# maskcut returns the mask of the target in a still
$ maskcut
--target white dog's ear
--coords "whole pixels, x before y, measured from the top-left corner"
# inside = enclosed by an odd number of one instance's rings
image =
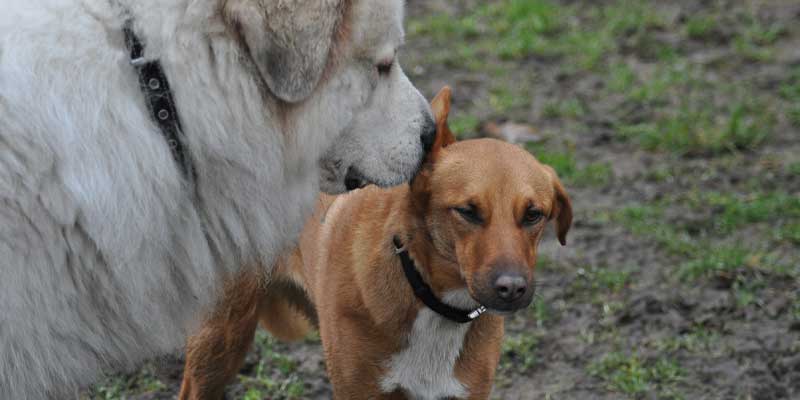
[[[261,75],[272,93],[281,100],[292,103],[302,101],[312,93],[319,82],[327,63],[337,22],[342,16],[340,0],[227,0],[224,6],[225,22],[239,32]]]

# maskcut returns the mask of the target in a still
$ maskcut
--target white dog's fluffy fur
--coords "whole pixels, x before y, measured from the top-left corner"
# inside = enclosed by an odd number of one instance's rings
[[[360,179],[385,185],[396,184],[412,176],[423,155],[419,139],[431,119],[427,104],[396,65],[384,75],[374,65],[391,60],[402,41],[402,1],[388,0],[4,0],[0,16],[0,399],[39,399],[71,396],[105,370],[132,367],[146,358],[176,350],[214,296],[223,277],[244,265],[272,265],[273,257],[294,241],[318,190],[343,191],[346,171],[355,171]],[[197,182],[186,182],[148,111],[123,41],[122,26],[126,16],[133,16],[135,32],[146,44],[146,58],[160,60],[171,85],[186,139],[184,145],[197,173]]]

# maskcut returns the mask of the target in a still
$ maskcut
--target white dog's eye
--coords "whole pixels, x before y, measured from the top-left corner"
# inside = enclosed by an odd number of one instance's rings
[[[394,62],[393,58],[392,60],[388,60],[380,62],[376,64],[376,68],[379,74],[379,75],[384,76],[388,75],[390,73],[394,63]]]

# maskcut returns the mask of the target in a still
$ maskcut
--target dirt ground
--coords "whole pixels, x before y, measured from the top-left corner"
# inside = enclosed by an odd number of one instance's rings
[[[400,61],[415,84],[430,98],[444,83],[454,88],[452,126],[462,138],[491,134],[511,123],[533,127],[526,148],[561,174],[574,203],[575,222],[566,247],[560,247],[549,234],[537,272],[539,297],[529,310],[508,318],[506,343],[493,395],[497,399],[800,399],[800,0],[747,1],[677,1],[409,0],[406,43]],[[230,399],[328,399],[331,395],[317,338],[294,344],[278,343],[261,332],[238,380],[229,387]],[[177,393],[181,371],[180,360],[170,358],[149,364],[134,374],[110,377],[82,396],[95,399],[172,399]]]

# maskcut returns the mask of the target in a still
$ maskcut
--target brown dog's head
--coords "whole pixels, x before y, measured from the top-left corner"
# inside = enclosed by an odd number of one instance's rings
[[[456,142],[446,122],[449,109],[450,91],[445,87],[431,103],[437,122],[437,137],[423,168],[412,184],[412,195],[415,213],[424,220],[436,251],[444,258],[456,263],[472,297],[487,308],[497,311],[514,311],[530,304],[534,292],[532,283],[538,245],[548,221],[554,220],[558,238],[562,245],[566,244],[566,236],[572,222],[572,212],[570,200],[553,169],[540,163],[529,153],[518,146],[491,139],[481,139]]]

